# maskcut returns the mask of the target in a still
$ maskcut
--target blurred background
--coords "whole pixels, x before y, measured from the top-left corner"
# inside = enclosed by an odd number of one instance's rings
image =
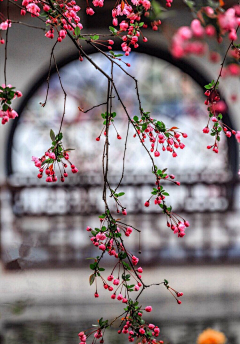
[[[67,38],[56,47],[56,55],[63,85],[68,95],[65,119],[63,129],[65,147],[76,148],[71,153],[71,160],[79,169],[79,173],[69,178],[64,184],[47,185],[44,181],[37,179],[37,170],[31,160],[32,156],[40,156],[50,147],[49,129],[58,130],[63,107],[63,95],[56,72],[52,70],[48,102],[44,109],[39,103],[44,102],[47,86],[46,80],[53,41],[46,38],[41,30],[13,24],[9,34],[9,44],[7,66],[7,81],[23,92],[23,98],[13,102],[20,117],[0,128],[0,344],[23,343],[50,344],[78,343],[77,332],[88,328],[101,317],[112,319],[121,312],[121,305],[110,299],[109,292],[99,289],[100,298],[94,299],[94,286],[89,287],[89,261],[85,259],[97,254],[85,230],[87,226],[98,227],[98,216],[104,210],[101,198],[102,187],[101,154],[104,140],[96,141],[102,129],[101,112],[106,112],[103,106],[85,114],[78,111],[78,105],[85,110],[106,100],[106,80],[86,60],[80,62],[72,44]],[[166,151],[156,161],[160,169],[167,168],[181,182],[181,186],[166,184],[174,211],[188,220],[191,225],[183,239],[175,237],[166,226],[165,219],[152,203],[148,209],[144,207],[154,183],[148,158],[130,128],[126,158],[125,176],[120,190],[126,193],[122,200],[128,211],[126,222],[142,230],[140,265],[144,270],[143,278],[150,282],[162,281],[165,277],[172,287],[184,293],[181,307],[164,288],[154,287],[144,293],[141,301],[144,306],[153,305],[153,311],[146,320],[160,325],[162,338],[166,344],[192,344],[203,329],[210,327],[223,331],[231,344],[240,343],[240,277],[239,273],[240,253],[240,225],[239,148],[234,138],[227,140],[223,137],[218,155],[205,148],[212,140],[201,133],[207,122],[207,114],[204,102],[203,86],[217,76],[220,65],[211,63],[208,57],[174,60],[168,52],[169,39],[178,26],[190,24],[191,14],[181,1],[174,1],[174,13],[166,19],[159,32],[147,31],[148,43],[141,44],[139,50],[122,59],[132,65],[128,71],[138,79],[143,108],[169,127],[176,126],[188,133],[184,148],[174,160]],[[116,187],[121,176],[123,150],[127,127],[127,121],[118,102],[114,99],[114,108],[117,114],[115,125],[123,140],[119,141],[113,127],[110,133],[110,183]],[[234,129],[240,129],[239,99],[235,97],[239,90],[239,79],[223,79],[221,92],[228,106],[223,121]],[[115,68],[114,76],[122,97],[132,116],[138,115],[138,105],[133,82],[119,69]],[[85,4],[80,2],[82,23],[87,32],[98,33],[112,23],[108,13],[113,3],[107,0],[105,6],[96,10],[99,20],[84,15]],[[84,46],[91,57],[106,72],[110,73],[110,65],[104,57]],[[11,6],[12,19],[36,25],[36,20],[28,16],[20,18],[17,7]],[[117,335],[117,329],[108,332],[105,342],[123,343],[127,338]],[[138,236],[134,233],[129,240],[129,250],[138,256]],[[0,46],[0,76],[3,83],[4,46]],[[105,259],[106,275],[111,271],[112,257]],[[215,43],[211,41],[211,49],[216,50]],[[0,11],[6,11],[2,3]],[[116,42],[116,51],[121,48]]]

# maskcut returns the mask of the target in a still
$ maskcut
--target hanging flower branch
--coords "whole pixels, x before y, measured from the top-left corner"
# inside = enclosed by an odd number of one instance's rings
[[[140,236],[142,231],[116,218],[114,209],[109,204],[109,198],[114,200],[117,214],[127,215],[127,210],[124,204],[124,192],[119,191],[125,172],[125,160],[130,127],[134,132],[134,136],[145,151],[152,164],[153,186],[149,199],[145,201],[145,207],[149,207],[153,199],[156,206],[165,214],[167,226],[181,239],[186,235],[185,231],[189,226],[189,222],[174,212],[171,205],[167,204],[168,193],[162,181],[180,186],[180,182],[175,180],[175,175],[167,173],[167,168],[159,168],[153,159],[161,157],[160,151],[169,151],[173,158],[177,157],[177,150],[186,147],[183,142],[187,135],[183,130],[175,126],[169,128],[164,122],[153,119],[148,111],[143,110],[137,80],[125,68],[131,65],[122,59],[123,54],[128,57],[132,50],[148,40],[144,31],[149,25],[155,31],[159,29],[161,15],[174,4],[172,0],[163,1],[163,6],[154,0],[131,0],[130,4],[126,0],[117,1],[112,8],[112,25],[106,34],[93,34],[83,33],[83,26],[80,21],[79,13],[81,9],[74,0],[26,0],[20,1],[4,0],[7,5],[7,17],[1,14],[0,33],[0,42],[5,50],[4,76],[5,82],[0,89],[1,110],[0,115],[3,125],[10,119],[18,116],[11,106],[13,99],[22,95],[20,91],[15,91],[15,87],[7,84],[7,58],[8,32],[12,25],[19,24],[44,31],[46,38],[55,39],[50,56],[49,69],[47,80],[47,89],[45,101],[40,105],[45,106],[48,100],[52,62],[54,63],[63,93],[64,107],[58,134],[50,130],[50,147],[40,158],[32,157],[35,166],[39,169],[38,178],[46,177],[46,182],[56,182],[58,172],[63,183],[68,176],[69,166],[74,175],[79,170],[70,159],[70,148],[65,148],[63,140],[63,128],[67,96],[63,85],[54,54],[56,46],[63,43],[67,36],[79,53],[79,61],[86,60],[99,71],[108,83],[105,102],[94,106],[86,111],[79,106],[79,111],[86,113],[94,108],[105,105],[105,112],[101,113],[103,127],[96,140],[103,145],[102,168],[104,180],[102,198],[105,208],[104,213],[99,216],[100,222],[99,228],[86,227],[91,241],[99,253],[90,265],[91,273],[89,280],[90,285],[95,285],[94,298],[101,297],[102,289],[110,292],[111,299],[123,303],[124,312],[111,321],[101,318],[96,329],[79,332],[80,344],[84,344],[89,337],[93,334],[93,343],[104,343],[105,330],[120,320],[118,333],[127,334],[129,342],[154,344],[164,342],[158,339],[160,332],[159,327],[144,320],[145,315],[153,310],[149,305],[144,306],[138,302],[144,291],[151,286],[164,286],[173,296],[178,304],[182,304],[179,298],[184,294],[172,288],[167,280],[148,285],[142,278],[143,268],[138,266],[139,258],[129,251],[124,241],[135,232]],[[239,45],[235,44],[238,37],[238,28],[240,24],[240,4],[224,10],[222,1],[207,1],[209,6],[199,6],[199,2],[183,0],[189,6],[195,17],[190,26],[181,27],[172,38],[171,50],[174,57],[180,58],[189,54],[202,55],[206,50],[206,43],[202,40],[206,37],[216,38],[219,44],[226,35],[230,43],[222,62],[218,78],[204,87],[209,116],[207,124],[203,131],[214,137],[214,144],[207,147],[217,153],[221,132],[227,137],[234,135],[240,143],[240,133],[228,127],[223,121],[226,105],[221,99],[218,87],[229,52],[235,59],[235,64],[239,63]],[[118,100],[127,119],[126,136],[123,153],[123,163],[121,177],[115,189],[109,181],[109,152],[110,140],[109,131],[114,130],[116,134],[116,144],[122,138],[114,122],[116,115],[112,99]],[[124,102],[116,85],[113,72],[115,68],[120,68],[135,84],[135,89],[139,107],[139,114],[132,116]],[[110,62],[111,71],[108,75],[84,50],[85,43],[91,46]],[[42,26],[35,26],[22,22],[10,20],[10,4],[18,8],[22,16],[32,15]],[[95,14],[93,7],[103,7],[104,0],[87,1],[86,14],[91,16]],[[113,263],[111,271],[106,274],[102,259],[107,255],[111,256]],[[114,40],[121,40],[122,55],[113,51]],[[6,38],[1,36],[6,30]],[[108,48],[108,52],[104,51],[102,47]],[[149,149],[146,141],[150,142]]]

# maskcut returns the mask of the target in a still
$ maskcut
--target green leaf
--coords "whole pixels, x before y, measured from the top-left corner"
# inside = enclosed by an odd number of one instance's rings
[[[115,118],[116,116],[116,112],[112,112],[114,113],[111,113],[111,117]]]
[[[76,149],[68,148],[63,151],[71,151]]]
[[[109,25],[109,30],[114,34],[118,33],[117,32],[117,31],[114,27],[110,26]]]
[[[195,1],[188,0],[184,0],[184,1],[189,8],[192,9],[193,9],[195,3],[193,2]]]
[[[159,3],[157,1],[153,0],[152,3],[152,7],[155,15],[158,16],[162,11],[161,7]]]
[[[138,122],[139,120],[138,116],[134,116],[133,119],[134,121]]]
[[[123,54],[115,54],[115,57],[119,57],[124,56]]]
[[[7,111],[9,108],[7,104],[4,104],[2,108],[3,111]]]
[[[93,40],[98,40],[99,39],[99,35],[93,35],[95,36],[91,36],[89,37]]]
[[[166,196],[168,196],[170,195],[166,192],[161,193]]]
[[[101,214],[103,215],[99,215],[99,219],[100,218],[104,219],[106,216],[106,214]]]
[[[50,133],[50,137],[52,141],[55,141],[56,136],[55,135],[53,130],[51,128]]]
[[[82,40],[83,40],[87,41],[88,39],[88,38],[80,35],[78,38]]]
[[[45,160],[42,162],[42,165],[46,163],[49,164],[49,163],[53,163],[54,161],[55,160],[49,158]]]
[[[99,271],[105,271],[105,268],[99,268]]]
[[[61,132],[57,135],[56,136],[55,140],[57,141],[61,141],[63,137],[63,134]]]
[[[126,194],[124,192],[120,192],[118,195],[118,197],[120,197]]]
[[[80,36],[81,32],[80,28],[77,26],[76,25],[74,32],[76,36],[76,37]]]
[[[147,129],[148,124],[146,123],[145,122],[142,126],[142,129],[143,131]]]
[[[89,280],[89,284],[92,285],[94,283],[95,279],[95,274],[91,274],[93,275],[90,275]]]
[[[122,260],[123,258],[124,260],[127,256],[127,253],[125,252],[119,252],[118,257],[118,258]]]
[[[12,100],[13,96],[14,98],[15,92],[11,91],[10,90],[9,95],[11,98]]]
[[[95,270],[95,268],[97,264],[97,262],[90,264],[90,269]]]
[[[124,261],[122,261],[123,266],[128,270],[131,270],[131,268],[128,263],[127,263]]]

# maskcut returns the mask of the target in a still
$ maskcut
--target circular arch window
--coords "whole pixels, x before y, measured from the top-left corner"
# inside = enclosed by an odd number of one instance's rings
[[[161,169],[168,167],[168,171],[177,175],[183,184],[180,189],[174,185],[170,186],[171,204],[176,211],[192,213],[192,226],[198,229],[189,232],[187,239],[178,244],[171,231],[166,230],[165,217],[151,216],[160,212],[155,206],[146,210],[144,200],[148,199],[154,182],[151,172],[151,165],[145,150],[141,147],[134,136],[133,128],[129,131],[123,191],[127,188],[126,205],[131,223],[149,230],[144,232],[149,250],[145,258],[152,262],[153,255],[168,260],[192,258],[201,259],[208,255],[209,244],[205,240],[216,223],[215,219],[210,224],[208,214],[200,221],[198,215],[202,212],[223,212],[231,207],[233,188],[228,186],[222,189],[220,185],[198,185],[198,181],[224,182],[237,172],[238,164],[238,153],[236,140],[223,137],[221,141],[220,154],[215,154],[205,148],[212,142],[210,137],[201,132],[207,121],[207,113],[204,103],[203,86],[208,82],[201,73],[185,62],[173,60],[169,54],[155,47],[133,54],[126,60],[132,65],[126,70],[138,79],[143,110],[151,112],[151,117],[164,121],[167,127],[176,126],[188,133],[185,150],[177,150],[178,157],[173,159],[169,152],[162,152],[156,163]],[[87,228],[86,219],[95,221],[91,215],[100,214],[102,210],[102,191],[100,186],[102,182],[102,152],[104,137],[103,133],[100,142],[95,141],[103,129],[103,120],[100,114],[106,111],[106,106],[97,107],[87,113],[79,112],[78,107],[86,110],[106,101],[107,80],[87,61],[80,62],[77,56],[72,56],[58,65],[63,85],[67,93],[67,103],[63,129],[65,148],[75,148],[71,153],[71,159],[79,169],[79,173],[68,178],[66,183],[56,183],[54,193],[45,182],[37,179],[37,170],[31,160],[32,155],[40,157],[50,144],[49,130],[58,131],[63,109],[63,94],[56,72],[52,71],[47,105],[43,109],[39,104],[45,100],[47,86],[46,82],[47,74],[43,75],[27,94],[18,111],[19,117],[14,121],[9,138],[7,156],[7,172],[13,185],[24,186],[16,191],[13,187],[13,212],[21,218],[18,225],[27,237],[33,223],[41,228],[36,230],[50,260],[61,250],[52,249],[51,243],[59,239],[68,254],[74,255],[77,262],[84,254],[85,250],[91,250],[83,240],[83,235],[79,228]],[[113,100],[113,107],[117,115],[110,129],[110,161],[109,176],[111,184],[116,185],[121,177],[123,152],[127,128],[127,118],[116,96]],[[139,106],[135,91],[135,83],[118,68],[114,66],[114,75],[119,92],[131,116],[139,115]],[[90,50],[91,57],[106,73],[110,73],[110,65],[107,58]],[[42,235],[42,225],[31,220],[26,227],[27,217],[35,220],[35,214],[48,218],[45,232]],[[213,242],[221,254],[230,243],[227,239],[221,244]],[[232,127],[229,114],[225,114],[225,123]],[[121,135],[122,140],[117,140],[117,132]],[[30,184],[34,188],[24,188]],[[161,237],[161,242],[154,238]],[[64,215],[61,219],[57,214]],[[79,251],[81,244],[84,249]]]
[[[188,133],[188,137],[185,141],[186,146],[184,150],[178,150],[178,157],[173,159],[169,152],[161,152],[161,157],[155,160],[161,168],[168,167],[170,171],[177,173],[183,177],[187,175],[194,179],[207,177],[213,180],[227,180],[237,169],[237,149],[234,140],[227,140],[223,137],[221,141],[221,154],[217,155],[206,149],[207,145],[211,143],[211,137],[202,134],[202,129],[207,123],[207,114],[202,87],[207,81],[194,68],[181,61],[174,61],[166,52],[155,49],[148,54],[140,53],[133,53],[126,59],[132,66],[126,70],[138,79],[142,105],[145,111],[151,112],[151,116],[166,123],[167,127],[176,126]],[[60,73],[62,82],[67,94],[67,102],[63,130],[65,147],[74,148],[72,154],[72,160],[80,169],[80,174],[101,174],[101,156],[103,136],[99,143],[94,139],[101,133],[103,121],[100,114],[107,110],[104,105],[85,113],[78,111],[79,106],[86,110],[97,104],[104,103],[106,99],[107,79],[86,60],[79,62],[75,56],[61,64]],[[7,162],[8,175],[23,176],[38,172],[31,161],[31,155],[40,156],[48,147],[50,142],[49,135],[49,129],[58,130],[63,108],[63,94],[56,72],[51,76],[49,94],[47,104],[44,108],[39,105],[45,98],[47,85],[45,76],[37,83],[22,104],[19,118],[13,124],[8,145]],[[110,165],[110,173],[116,175],[121,174],[122,157],[127,124],[127,118],[116,97],[113,101],[113,107],[117,115],[110,133],[110,153],[113,161]],[[130,128],[126,164],[126,174],[145,175],[151,171],[151,165],[143,148],[136,142],[138,138],[133,138],[134,130]],[[126,75],[116,66],[114,70],[114,75],[120,94],[132,117],[139,113],[134,81]],[[90,56],[105,72],[110,73],[110,63],[105,57],[98,53]],[[224,121],[231,124],[227,113]],[[121,135],[122,140],[117,140],[117,132]]]

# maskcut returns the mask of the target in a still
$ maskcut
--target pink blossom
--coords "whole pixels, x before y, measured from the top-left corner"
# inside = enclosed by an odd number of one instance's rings
[[[236,135],[235,136],[239,144],[240,142],[240,131],[237,131]]]
[[[96,236],[97,239],[100,240],[105,240],[106,239],[106,235],[103,233],[98,233]]]
[[[204,29],[201,24],[201,23],[198,19],[194,19],[191,24],[191,26],[192,32],[195,37],[201,38],[203,37],[205,32],[204,33]]]
[[[137,257],[133,256],[132,257],[132,263],[133,265],[137,265],[139,260]]]
[[[123,295],[121,293],[117,296],[117,300],[121,301],[122,299],[123,301]]]
[[[145,311],[147,312],[151,312],[152,311],[152,307],[151,306],[147,306],[146,308],[145,306]]]
[[[114,285],[119,285],[120,282],[119,279],[114,279],[113,282]]]
[[[91,15],[91,16],[95,14],[93,13],[95,13],[93,9],[89,7],[87,7],[86,10],[87,15]]]
[[[104,244],[100,244],[102,245],[99,245],[99,249],[103,251],[107,250],[106,249],[106,246]]]
[[[237,25],[236,24],[235,9],[233,8],[229,8],[224,14],[220,14],[218,17],[218,21],[220,26],[223,30],[230,31],[231,29],[235,29]]]
[[[28,12],[29,12],[35,16],[39,16],[40,10],[39,5],[38,7],[35,3],[31,3],[26,6]]]
[[[3,30],[7,30],[8,27],[11,27],[11,21],[10,20],[6,20],[6,21],[1,23],[0,25],[0,29]]]
[[[186,26],[182,26],[184,27],[180,27],[178,30],[178,35],[184,40],[188,40],[192,38],[192,32],[190,28]]]
[[[216,34],[216,30],[214,26],[212,25],[207,25],[205,29],[206,36],[207,35],[211,37],[215,35]]]

